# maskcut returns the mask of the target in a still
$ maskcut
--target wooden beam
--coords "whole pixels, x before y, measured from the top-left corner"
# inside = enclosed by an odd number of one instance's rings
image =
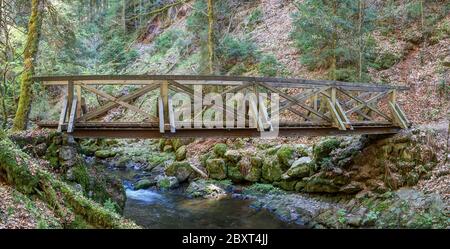
[[[172,101],[172,97],[170,95],[168,98],[168,109],[169,107],[168,113],[169,117],[170,129],[171,133],[175,133],[176,131],[176,127],[174,115],[174,110]]]
[[[78,118],[81,117],[82,113],[82,91],[81,86],[77,85],[76,87],[77,97],[77,113],[76,117]]]
[[[63,101],[63,106],[60,114],[60,118],[58,124],[57,132],[62,132],[62,126],[64,123],[66,118],[68,107],[68,100],[66,96]]]
[[[73,103],[72,106],[70,114],[70,116],[68,124],[67,133],[73,133],[75,125],[75,120],[77,109],[77,99],[78,98],[74,97],[72,103]]]
[[[105,98],[118,104],[133,111],[142,115],[146,118],[150,117],[154,117],[152,115],[136,107],[118,99],[104,92],[94,88],[86,85],[82,85],[82,87],[93,93]]]
[[[111,101],[91,112],[84,114],[81,118],[80,116],[80,120],[85,121],[98,117],[106,113],[110,110],[120,105],[117,102]],[[142,96],[148,92],[149,92],[158,88],[160,84],[155,84],[157,85],[152,85],[143,87],[127,95],[122,96],[117,99],[118,101],[127,102],[131,101]]]
[[[370,105],[370,103],[374,101],[379,99],[379,98],[383,97],[387,94],[386,92],[382,92],[373,97],[367,101],[365,101],[355,96],[353,96],[342,89],[338,89],[344,94],[362,104],[360,105],[355,107],[345,112],[348,115],[352,113],[365,107],[366,107],[375,112],[384,118],[389,121],[392,121],[392,119],[385,114]]]
[[[168,104],[169,90],[168,85],[169,87],[168,81],[165,81],[160,84],[160,95],[163,102],[164,108],[164,120],[165,124],[169,123],[168,110]]]
[[[68,103],[68,110],[71,110],[72,109],[72,105],[74,96],[74,86],[73,81],[69,81],[67,87],[67,98],[69,102]]]
[[[158,97],[158,101],[159,119],[159,127],[160,133],[165,133],[165,129],[164,114],[164,105],[163,100],[161,96]]]
[[[395,123],[403,129],[407,129],[408,127],[408,125],[399,113],[396,108],[394,103],[391,102],[393,101],[389,101],[389,107],[391,111],[393,117],[395,121]]]
[[[330,99],[326,98],[326,102],[330,111],[331,115],[333,119],[333,122],[339,130],[347,130],[346,127],[337,111],[333,105],[332,101]]]

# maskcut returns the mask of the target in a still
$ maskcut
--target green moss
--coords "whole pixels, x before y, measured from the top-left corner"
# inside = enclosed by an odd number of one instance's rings
[[[89,188],[90,190],[89,175],[88,171],[85,165],[81,164],[78,164],[73,167],[73,174],[74,180],[75,182],[80,184],[85,192],[86,193]]]
[[[262,168],[262,178],[267,181],[269,182],[273,182],[278,181],[280,180],[283,173],[280,164],[277,159],[278,158],[272,157],[270,157],[265,159]]]
[[[182,161],[186,159],[187,150],[185,145],[181,146],[176,150],[175,155],[177,161]]]
[[[317,163],[321,164],[322,162],[325,158],[329,158],[332,151],[340,146],[340,141],[335,138],[328,138],[323,140],[314,146],[313,150],[313,154],[314,158]]]
[[[104,159],[113,157],[117,155],[117,152],[116,152],[109,150],[100,150],[95,152],[95,156],[99,158]]]
[[[45,157],[49,162],[51,167],[55,168],[55,169],[60,167],[59,156],[59,147],[56,143],[52,143],[47,149],[47,151]]]
[[[280,191],[279,189],[270,184],[256,183],[254,184],[251,185],[251,186],[244,189],[244,193],[248,194],[257,193],[266,194],[271,193],[275,193]]]
[[[225,154],[227,150],[227,145],[222,143],[221,143],[214,145],[213,150],[216,156],[219,157],[224,158]]]
[[[226,164],[224,160],[222,159],[208,159],[206,162],[206,169],[210,178],[214,179],[219,180],[225,179],[227,176]]]
[[[288,145],[283,145],[277,152],[277,157],[280,164],[285,167],[289,167],[293,162],[295,154],[295,151],[293,147]]]

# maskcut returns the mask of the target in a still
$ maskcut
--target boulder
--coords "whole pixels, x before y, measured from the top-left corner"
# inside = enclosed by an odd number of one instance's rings
[[[263,162],[261,158],[256,156],[252,157],[251,157],[249,161],[250,161],[249,165],[247,163],[245,167],[249,166],[249,167],[247,171],[246,169],[245,180],[252,182],[259,182],[261,178],[262,174],[262,166]],[[241,167],[241,169],[243,165],[242,164],[246,162],[244,160],[240,160]]]
[[[313,193],[335,193],[339,192],[339,187],[334,184],[331,180],[319,177],[314,176],[309,178],[305,179],[306,183],[303,189],[304,192]]]
[[[69,146],[62,146],[59,150],[59,158],[62,165],[67,167],[71,167],[75,165],[77,163],[78,157],[77,149],[75,147]]]
[[[277,152],[277,157],[279,162],[282,167],[288,167],[294,162],[295,154],[296,154],[295,150],[292,146],[288,145],[283,145]]]
[[[282,181],[276,182],[275,181],[273,185],[282,189],[289,191],[293,191],[295,188],[297,181],[283,180]]]
[[[226,168],[226,164],[224,160],[222,159],[210,159],[206,160],[206,169],[210,178],[214,179],[219,180],[225,179],[227,176]]]
[[[163,148],[163,152],[169,153],[174,152],[173,146],[171,145],[165,145]]]
[[[178,187],[179,185],[179,183],[176,177],[170,176],[164,176],[160,175],[155,178],[157,187],[163,189],[173,189]]]
[[[216,156],[222,158],[224,158],[225,154],[227,151],[227,145],[222,143],[221,143],[214,145],[213,150]]]
[[[182,161],[186,159],[186,157],[187,151],[186,146],[182,145],[184,146],[179,147],[176,151],[175,154],[177,162],[178,161]]]
[[[40,144],[36,144],[38,145],[34,146],[34,151],[37,156],[40,157],[44,156],[47,150],[47,145],[46,143],[42,143]]]
[[[116,152],[108,150],[99,150],[95,152],[95,155],[97,158],[104,159],[110,158],[116,156],[117,154]]]
[[[314,146],[313,153],[314,160],[319,163],[323,163],[322,162],[325,158],[329,158],[332,151],[336,149],[340,146],[340,142],[338,139],[334,138],[328,138],[321,140],[319,143]]]
[[[217,199],[222,198],[226,196],[226,192],[222,186],[211,181],[210,181],[203,179],[191,182],[186,190],[186,193],[189,197],[194,198]]]
[[[242,155],[238,152],[240,151],[234,150],[229,150],[225,152],[224,157],[229,161],[233,163],[236,163],[240,161],[242,157]]]
[[[185,161],[181,162],[174,162],[167,167],[165,169],[165,174],[168,176],[173,176],[177,178],[178,182],[183,182],[187,180],[194,172],[190,165],[188,161]]]
[[[298,178],[300,179],[304,177],[308,177],[310,175],[311,169],[313,165],[311,158],[307,157],[302,157],[294,162],[289,170],[284,174],[283,175],[283,179]]]
[[[241,167],[239,165],[233,164],[228,164],[227,169],[227,177],[233,181],[234,182],[241,182],[245,179],[241,171]]]
[[[143,189],[147,189],[151,187],[156,185],[156,181],[153,181],[149,179],[141,179],[143,180],[139,180],[134,186],[134,189],[137,190]]]
[[[278,181],[280,180],[283,173],[279,162],[277,158],[275,157],[269,157],[264,160],[262,168],[262,178],[267,181],[269,182],[273,182]]]

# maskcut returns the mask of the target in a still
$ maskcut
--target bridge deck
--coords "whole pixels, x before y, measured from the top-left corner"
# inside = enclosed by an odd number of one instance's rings
[[[411,125],[396,101],[397,92],[407,90],[407,87],[364,83],[353,83],[333,81],[250,77],[167,75],[123,75],[113,76],[97,75],[95,76],[43,76],[34,78],[47,86],[63,86],[67,88],[67,94],[59,121],[44,121],[37,124],[42,128],[57,129],[77,137],[157,138],[164,137],[257,137],[268,131],[276,131],[279,136],[287,137],[294,136],[313,136],[367,134],[392,134]],[[245,125],[238,126],[237,121],[240,115],[223,107],[215,106],[216,100],[207,104],[201,102],[200,113],[182,114],[182,117],[188,116],[190,120],[177,120],[176,109],[173,99],[174,93],[182,93],[191,98],[204,97],[205,91],[199,90],[195,86],[220,86],[219,98],[225,102],[230,101],[228,95],[237,93],[250,94],[250,98],[236,99],[233,105],[243,105]],[[99,122],[98,119],[117,107],[121,107],[136,114],[143,121],[133,122]],[[216,126],[207,125],[195,118],[202,115],[211,110],[215,115],[233,115],[233,128],[207,128]],[[140,98],[148,99],[145,94],[158,95],[157,114],[152,114],[144,108],[135,106],[134,102]],[[143,86],[130,93],[120,96],[115,96],[102,90],[103,85],[124,86],[128,85]],[[82,92],[92,94],[107,101],[98,107],[87,107]],[[285,117],[287,111],[297,119],[277,120],[274,125],[273,118]],[[268,107],[269,99],[272,105],[276,94],[279,99],[277,105]],[[187,106],[195,108],[195,102],[188,101]],[[249,125],[250,120],[254,122],[255,127]],[[285,89],[293,89],[294,95]],[[219,127],[226,126],[224,121]],[[151,93],[157,89],[158,93]]]

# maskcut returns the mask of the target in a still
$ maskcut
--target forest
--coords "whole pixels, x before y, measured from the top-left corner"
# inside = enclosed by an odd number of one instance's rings
[[[312,228],[449,228],[450,173],[450,0],[114,0],[0,0],[0,228],[12,229],[39,228]],[[149,76],[153,75],[243,77],[258,77],[344,83],[353,86],[406,87],[394,97],[410,124],[397,134],[389,136],[361,135],[280,137],[269,140],[251,137],[131,139],[107,138],[74,138],[66,133],[40,127],[41,122],[59,119],[69,89],[56,85],[45,85],[34,77],[71,75]],[[138,87],[110,84],[87,86],[82,84],[76,91],[81,95],[77,108],[95,112],[94,107],[117,103],[103,113],[107,116],[95,118],[97,123],[123,122],[138,117],[140,107],[157,116],[157,94],[150,92],[118,103]],[[377,106],[369,104],[379,96],[369,94],[360,106],[348,106],[347,112],[362,115],[365,122],[380,113]],[[228,92],[223,86],[206,86],[204,92]],[[299,115],[310,120],[291,107],[284,117],[289,120]],[[321,111],[325,99],[309,109],[308,114]],[[280,94],[306,94],[292,89],[282,89]],[[324,111],[322,116],[335,119],[332,113]],[[187,82],[179,88],[192,90]],[[339,93],[337,98],[352,100]]]

